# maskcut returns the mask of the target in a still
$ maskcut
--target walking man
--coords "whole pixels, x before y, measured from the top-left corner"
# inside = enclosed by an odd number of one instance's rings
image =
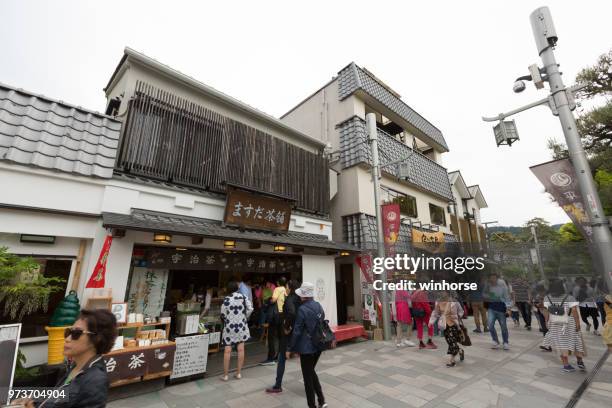
[[[509,338],[506,320],[510,299],[507,285],[498,277],[497,273],[493,272],[489,276],[487,284],[484,291],[484,300],[488,302],[489,306],[488,311],[488,326],[493,342],[492,349],[500,349],[500,344],[494,322],[499,321],[502,337],[504,350],[509,350]]]

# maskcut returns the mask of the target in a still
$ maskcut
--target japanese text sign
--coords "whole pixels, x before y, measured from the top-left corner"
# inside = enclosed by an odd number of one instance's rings
[[[233,189],[228,189],[224,220],[225,224],[234,226],[264,230],[275,231],[288,231],[291,213],[291,203],[284,200],[260,195],[246,191]]]

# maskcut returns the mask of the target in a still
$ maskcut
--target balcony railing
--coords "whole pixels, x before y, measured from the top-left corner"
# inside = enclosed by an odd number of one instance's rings
[[[421,189],[432,193],[446,200],[452,201],[453,197],[447,171],[444,167],[406,145],[380,129],[378,130],[380,160],[382,163],[395,161],[410,156],[404,161],[408,165],[409,175],[407,181]],[[371,151],[367,142],[368,138],[365,120],[355,116],[339,125],[341,157],[343,169],[362,163],[371,165]],[[400,178],[400,165],[398,164],[382,169],[387,173]]]

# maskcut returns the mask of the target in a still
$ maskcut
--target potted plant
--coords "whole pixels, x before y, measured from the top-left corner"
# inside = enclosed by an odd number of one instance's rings
[[[23,257],[10,253],[7,247],[0,247],[0,303],[4,305],[2,312],[4,316],[9,316],[11,320],[20,321],[26,316],[40,310],[47,311],[50,295],[64,289],[63,284],[65,280],[58,277],[45,277],[40,271],[40,264],[34,259],[30,257]],[[25,356],[19,351],[16,370],[17,375],[25,375],[32,376],[36,375],[36,369],[24,369]]]

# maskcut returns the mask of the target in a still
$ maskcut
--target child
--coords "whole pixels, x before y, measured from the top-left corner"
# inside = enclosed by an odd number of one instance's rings
[[[511,304],[511,316],[514,323],[514,327],[516,328],[520,327],[520,325],[519,316],[520,316],[518,307],[514,301],[512,301]]]

